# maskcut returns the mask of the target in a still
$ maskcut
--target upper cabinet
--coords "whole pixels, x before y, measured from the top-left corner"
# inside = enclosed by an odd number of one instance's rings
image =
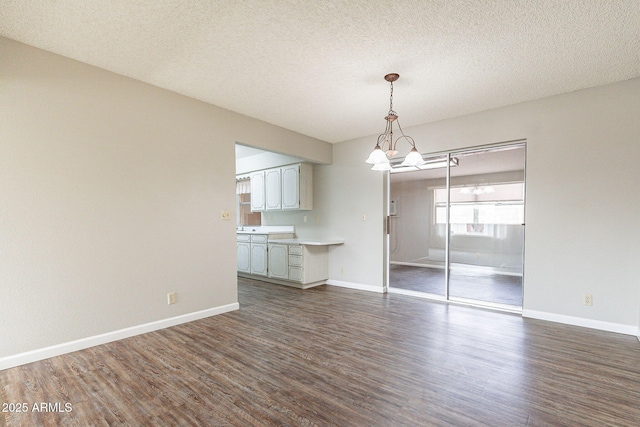
[[[308,210],[313,210],[313,198],[312,194],[313,188],[312,182],[313,172],[313,166],[310,164],[303,163],[294,165],[286,166],[281,168],[282,192],[282,209],[285,210],[291,209]]]
[[[265,193],[265,172],[263,171],[253,172],[250,176],[251,190],[251,211],[264,211],[266,206]]]
[[[276,168],[274,169],[265,170],[266,206],[266,210],[282,210],[282,189],[281,168]]]
[[[301,163],[251,173],[252,211],[279,210],[313,210],[313,165],[305,163]]]

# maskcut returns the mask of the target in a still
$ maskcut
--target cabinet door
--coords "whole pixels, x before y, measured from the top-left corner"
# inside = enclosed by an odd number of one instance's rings
[[[258,275],[266,276],[267,274],[267,243],[251,243],[251,274]]]
[[[281,177],[280,168],[272,169],[265,171],[266,199],[266,210],[279,210],[282,208],[282,204]]]
[[[300,165],[294,165],[290,166],[281,167],[282,187],[282,209],[299,209],[300,205],[300,196],[299,177]]]
[[[246,242],[237,242],[237,269],[239,272],[250,273],[251,271],[251,259],[250,255],[251,251],[250,247],[250,243]]]
[[[299,165],[299,196],[300,202],[299,209],[304,210],[313,210],[313,166],[307,163],[303,163]]]
[[[283,279],[288,279],[288,246],[285,244],[269,244],[268,257],[268,269],[269,277]]]
[[[291,266],[289,268],[289,280],[299,282],[303,282],[303,267]]]
[[[265,211],[265,176],[264,171],[254,173],[250,175],[251,188],[251,211]]]

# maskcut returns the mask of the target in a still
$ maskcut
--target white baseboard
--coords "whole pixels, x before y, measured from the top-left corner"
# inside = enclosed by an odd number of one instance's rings
[[[339,280],[327,279],[325,284],[334,286],[367,291],[381,293],[387,293],[387,287],[381,287],[350,282],[338,281]]]
[[[0,370],[6,369],[64,354],[126,338],[165,328],[240,309],[238,302],[226,305],[217,307],[161,320],[127,328],[69,342],[55,345],[10,356],[0,358]]]
[[[522,313],[523,317],[549,321],[600,330],[630,335],[639,335],[639,331],[637,327],[633,326],[609,322],[595,320],[558,314],[525,309]]]

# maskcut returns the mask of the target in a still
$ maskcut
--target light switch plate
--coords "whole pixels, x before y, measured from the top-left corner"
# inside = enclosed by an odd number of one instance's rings
[[[175,292],[171,292],[167,294],[167,302],[170,306],[171,305],[176,303],[176,294]]]

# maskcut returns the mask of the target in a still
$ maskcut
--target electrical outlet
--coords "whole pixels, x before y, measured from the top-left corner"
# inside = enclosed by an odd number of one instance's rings
[[[593,304],[593,298],[592,294],[584,294],[583,299],[583,305],[588,306],[592,306]]]
[[[361,216],[361,221],[366,221],[366,214],[363,213]]]
[[[229,220],[230,218],[230,214],[228,210],[222,210],[221,214],[221,218],[224,220]]]
[[[344,274],[344,267],[341,267],[341,273]]]
[[[307,215],[304,215],[303,218],[303,222],[306,223],[307,221]]]
[[[168,305],[175,304],[176,302],[176,294],[175,292],[171,292],[167,294],[167,301]]]

